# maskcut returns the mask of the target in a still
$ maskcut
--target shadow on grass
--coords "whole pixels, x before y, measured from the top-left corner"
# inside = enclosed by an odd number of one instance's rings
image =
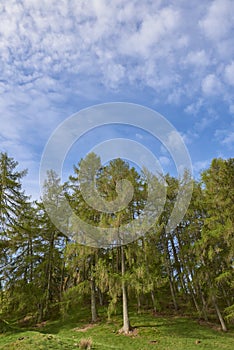
[[[165,337],[173,337],[183,339],[189,339],[193,340],[200,339],[211,341],[219,339],[229,338],[234,340],[234,334],[233,329],[231,326],[229,332],[225,333],[217,329],[215,323],[209,324],[199,324],[198,320],[195,320],[194,318],[178,316],[165,316],[163,317],[159,315],[159,317],[150,315],[150,314],[139,315],[133,314],[131,323],[133,327],[137,329],[140,333],[142,328],[142,335],[150,334],[150,329],[154,333],[158,331],[158,335]]]

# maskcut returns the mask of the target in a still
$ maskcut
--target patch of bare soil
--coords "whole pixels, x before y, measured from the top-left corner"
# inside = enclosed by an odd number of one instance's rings
[[[131,328],[129,332],[127,333],[121,328],[118,332],[118,334],[123,334],[127,336],[132,337],[134,338],[138,336],[138,329],[136,328]]]
[[[81,327],[74,328],[73,330],[77,332],[85,332],[94,327],[96,325],[92,324],[89,324],[85,325]]]
[[[48,321],[42,321],[42,322],[35,324],[35,328],[42,328],[42,327],[46,326],[47,322]]]
[[[203,320],[198,320],[199,325],[206,326],[213,329],[217,331],[222,331],[221,326],[217,324],[207,321]]]
[[[18,324],[21,326],[28,326],[32,325],[35,321],[35,317],[31,315],[28,315],[23,318],[19,320],[18,319]]]

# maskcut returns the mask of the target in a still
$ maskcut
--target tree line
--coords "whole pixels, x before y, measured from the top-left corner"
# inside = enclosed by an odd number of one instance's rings
[[[150,174],[155,188],[155,201],[158,192],[166,183],[166,200],[162,211],[157,220],[146,233],[127,244],[116,244],[116,237],[109,246],[91,247],[78,242],[66,233],[66,225],[78,235],[83,235],[77,222],[63,222],[65,229],[61,231],[51,221],[46,203],[53,203],[59,213],[60,197],[65,198],[77,216],[94,227],[114,228],[118,230],[123,225],[138,219],[143,212],[147,201],[148,186],[145,174],[138,172],[125,161],[120,159],[113,160],[101,167],[100,158],[90,153],[83,161],[91,174],[90,183],[86,183],[88,189],[92,184],[92,177],[95,176],[95,189],[105,203],[116,201],[119,194],[117,184],[124,178],[131,182],[134,191],[128,206],[117,211],[104,212],[92,207],[82,195],[81,161],[74,167],[74,171],[66,182],[62,183],[54,171],[49,171],[44,186],[43,200],[31,201],[22,188],[22,178],[26,175],[27,171],[18,171],[18,162],[4,153],[0,153],[0,301],[0,319],[10,319],[19,320],[29,315],[34,323],[67,315],[74,310],[79,315],[79,309],[84,303],[90,306],[90,317],[93,323],[98,320],[98,312],[101,307],[105,307],[109,320],[121,304],[123,316],[122,332],[128,333],[132,326],[129,317],[129,306],[139,312],[151,308],[155,315],[165,312],[195,315],[205,321],[217,319],[223,331],[227,331],[227,324],[234,321],[234,280],[233,275],[234,251],[234,159],[214,159],[207,170],[202,172],[199,182],[193,180],[193,192],[190,204],[182,221],[172,230],[165,230],[176,200],[180,182],[186,180],[176,178],[168,174],[157,176]]]

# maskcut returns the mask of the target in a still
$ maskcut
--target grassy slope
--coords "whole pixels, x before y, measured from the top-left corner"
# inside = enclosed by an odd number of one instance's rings
[[[101,322],[95,325],[84,332],[77,331],[77,328],[82,327],[88,323],[85,313],[82,321],[76,321],[74,316],[63,322],[50,322],[43,328],[31,330],[16,330],[0,336],[0,349],[11,349],[24,350],[33,349],[37,350],[44,349],[78,349],[78,343],[81,338],[92,338],[94,344],[93,349],[98,349],[103,350],[107,349],[142,350],[154,349],[167,350],[182,350],[186,349],[190,350],[197,349],[211,350],[218,349],[232,350],[234,342],[234,332],[230,331],[226,334],[206,326],[201,326],[197,322],[187,318],[175,317],[155,317],[149,314],[136,315],[131,313],[131,322],[135,329],[134,335],[130,336],[119,335],[117,331],[121,326],[121,316],[116,316],[111,323]],[[196,344],[198,339],[200,344]]]

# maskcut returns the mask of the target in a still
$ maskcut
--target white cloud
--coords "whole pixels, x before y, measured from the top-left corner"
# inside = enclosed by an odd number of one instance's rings
[[[165,146],[161,145],[160,146],[160,152],[164,155],[168,155],[169,154],[167,148]]]
[[[196,137],[197,139],[197,134],[195,132],[187,131],[187,133],[181,133],[181,137],[182,137],[184,143],[187,145],[191,144]]]
[[[141,139],[143,139],[143,135],[138,133],[135,134],[137,135],[135,135],[137,139],[143,140]]]
[[[196,51],[192,51],[188,53],[188,54],[183,61],[184,64],[188,64],[193,65],[200,67],[205,67],[209,65],[210,64],[210,60],[209,56],[205,50],[203,48],[202,50]]]
[[[230,146],[234,144],[234,132],[228,132],[226,136],[224,138],[222,142],[224,145]]]
[[[234,86],[234,61],[233,61],[225,67],[224,74],[224,78],[226,82],[230,85]]]
[[[195,102],[189,105],[185,108],[185,112],[189,114],[196,115],[198,114],[200,110],[204,103],[204,100],[201,98],[199,98],[198,101]]]
[[[111,88],[115,88],[119,86],[119,84],[123,79],[125,75],[125,68],[120,64],[109,63],[103,70],[104,80],[105,84],[111,87]]]
[[[223,88],[222,85],[221,81],[219,80],[215,74],[209,74],[203,79],[202,84],[202,90],[205,95],[212,96],[217,95],[221,93]]]
[[[212,108],[206,108],[206,114],[205,116],[201,115],[199,118],[199,120],[195,122],[194,127],[195,133],[198,134],[205,131],[208,132],[211,126],[211,125],[217,122],[218,116],[217,111]]]
[[[205,161],[200,161],[194,162],[193,166],[193,170],[196,175],[200,174],[200,173],[208,168],[210,163],[210,160],[203,160]]]
[[[212,122],[212,117],[211,119],[209,115],[208,117],[202,117],[195,125],[196,129],[200,132],[201,132],[209,126],[210,126],[210,125]]]
[[[175,130],[173,131],[171,131],[167,136],[166,144],[170,151],[170,152],[175,151],[180,151],[182,148],[183,143],[182,138],[182,136]]]
[[[157,50],[157,44],[160,43],[160,45],[165,42],[169,39],[171,44],[170,36],[171,37],[178,26],[180,17],[178,11],[170,7],[166,7],[154,13],[148,13],[142,20],[138,30],[129,35],[127,41],[125,37],[121,44],[121,49],[123,53],[130,55],[134,55],[138,54],[145,58],[149,56],[153,50]]]
[[[6,3],[5,10],[1,15],[1,28],[2,34],[0,46],[1,54],[3,58],[2,65],[3,78],[13,84],[26,83],[45,76],[56,79],[62,75],[72,80],[73,87],[79,86],[80,76],[93,77],[96,81],[101,82],[108,88],[116,89],[124,83],[134,85],[140,81],[142,85],[149,86],[164,98],[167,94],[168,103],[177,104],[183,99],[198,93],[202,82],[208,74],[205,70],[210,71],[210,66],[219,64],[214,59],[215,52],[211,46],[208,50],[206,41],[200,34],[197,24],[198,19],[206,35],[212,18],[219,12],[220,2],[216,1],[213,3],[185,6],[184,2],[173,2],[165,4],[159,0],[153,2],[149,0],[144,2],[134,1],[114,0],[110,3],[106,1],[62,1],[58,3],[54,1],[33,2],[25,0],[20,3],[13,0]],[[224,10],[221,10],[220,21],[230,10],[230,1],[224,0]],[[227,29],[225,40],[231,40]]]
[[[183,88],[177,87],[177,88],[175,87],[173,91],[171,93],[170,92],[168,97],[167,99],[168,103],[176,105],[178,105],[182,102],[181,101],[185,94],[185,92]]]
[[[161,166],[166,166],[170,165],[171,162],[169,158],[164,156],[160,156],[162,157],[159,157],[159,162],[163,165]]]
[[[206,15],[199,23],[201,27],[204,31],[206,36],[211,40],[218,41],[225,38],[230,35],[233,29],[234,17],[234,4],[233,0],[216,0],[211,2]]]
[[[215,135],[215,137],[219,140],[221,144],[231,149],[234,144],[234,132],[233,130],[234,124],[232,124],[229,129],[220,129],[216,130]]]
[[[142,1],[106,0],[54,1],[10,0],[0,4],[0,66],[1,76],[0,81],[1,139],[5,146],[14,151],[26,142],[38,155],[42,149],[42,145],[59,122],[85,104],[107,100],[112,95],[135,99],[135,91],[141,92],[148,91],[159,104],[181,105],[186,112],[196,116],[205,110],[214,96],[219,103],[225,102],[232,114],[234,102],[231,89],[234,85],[233,64],[234,47],[233,42],[233,0],[220,0],[200,2],[149,0]],[[196,132],[210,125],[211,115],[200,117],[194,128]],[[185,142],[189,142],[192,132],[184,131]],[[34,156],[33,151],[27,154],[28,163]],[[177,141],[171,136],[171,147]],[[24,158],[18,153],[19,161]],[[227,137],[226,145],[232,139]],[[116,94],[123,89],[122,95]]]

